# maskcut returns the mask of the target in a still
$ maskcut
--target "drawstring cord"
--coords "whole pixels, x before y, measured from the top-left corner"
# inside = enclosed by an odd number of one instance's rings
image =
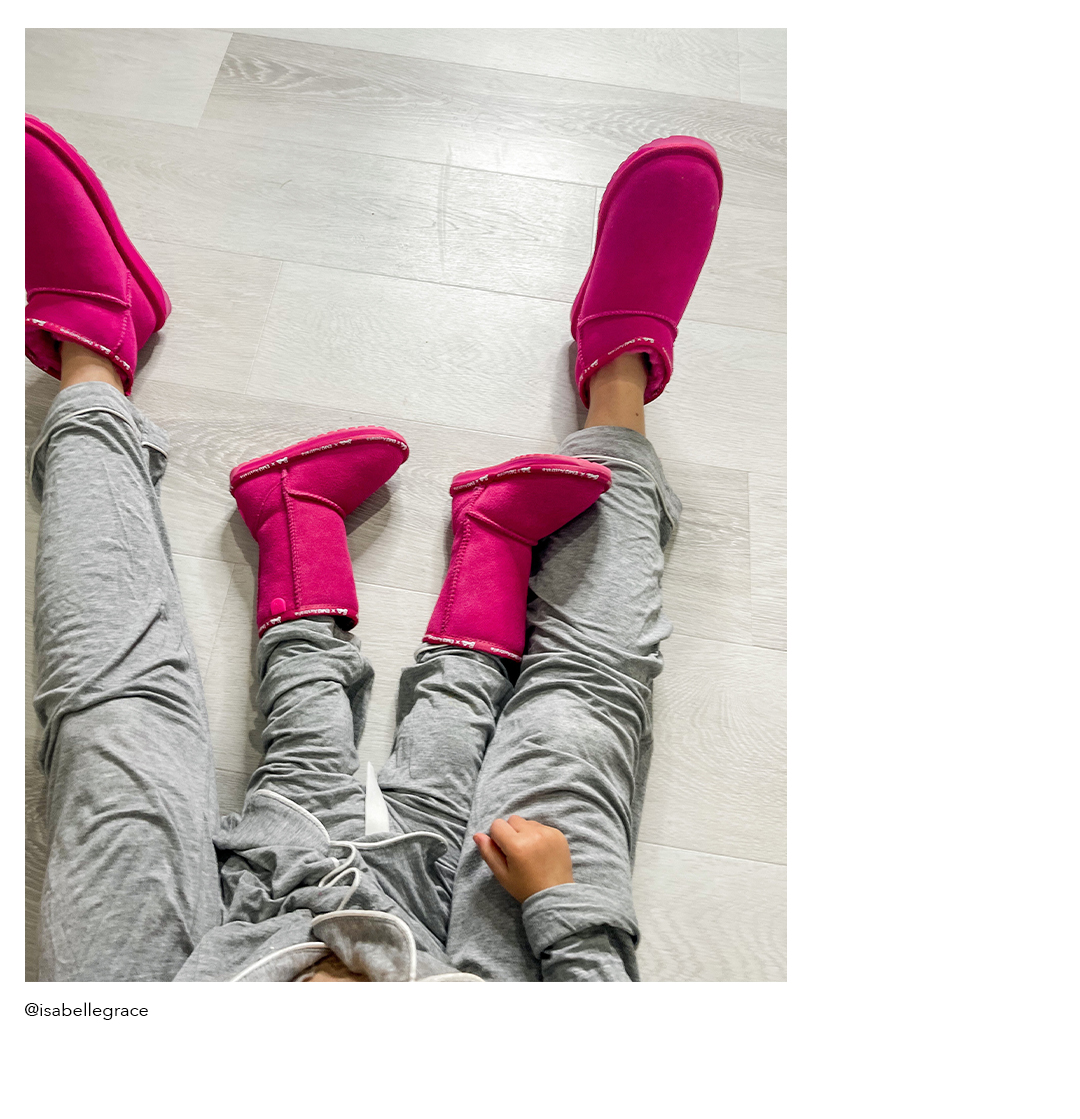
[[[349,903],[360,884],[362,873],[361,868],[350,865],[359,853],[356,843],[347,841],[330,841],[330,847],[348,848],[348,856],[344,858],[335,858],[335,866],[317,883],[320,888],[340,885],[347,876],[351,876],[351,888],[342,901],[336,908],[335,912],[343,910]]]

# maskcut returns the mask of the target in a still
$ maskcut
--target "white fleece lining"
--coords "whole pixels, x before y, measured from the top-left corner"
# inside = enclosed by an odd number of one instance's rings
[[[410,928],[402,919],[393,914],[380,911],[350,910],[341,910],[333,913],[320,915],[312,920],[312,931],[318,926],[334,919],[340,919],[347,916],[361,916],[371,918],[398,926],[406,935],[409,948],[409,982],[416,982],[416,943]]]
[[[297,811],[316,826],[325,838],[328,845],[332,843],[328,831],[318,818],[309,811],[283,795],[272,790],[259,790],[252,794],[252,797],[261,796],[275,799]]]

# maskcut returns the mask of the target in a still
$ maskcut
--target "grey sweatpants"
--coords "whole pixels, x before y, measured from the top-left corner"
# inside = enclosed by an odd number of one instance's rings
[[[226,917],[213,840],[219,821],[202,686],[172,567],[157,491],[167,452],[166,436],[112,387],[87,383],[58,393],[30,458],[32,484],[42,506],[36,577],[35,636],[40,672],[35,707],[46,733],[41,758],[47,776],[49,855],[42,901],[41,979],[169,980],[202,936]],[[490,979],[538,979],[541,972],[522,931],[520,908],[495,882],[467,836],[514,812],[557,826],[569,836],[576,880],[595,883],[624,899],[631,924],[630,876],[651,743],[650,684],[663,665],[658,646],[671,630],[661,613],[662,550],[680,509],[647,439],[623,428],[593,428],[569,436],[562,451],[609,465],[614,483],[597,505],[543,543],[531,587],[529,645],[515,686],[503,661],[468,650],[423,646],[401,677],[395,747],[379,777],[394,832],[433,831],[448,843],[426,881],[396,884],[397,900],[462,967]],[[313,813],[336,840],[364,834],[365,796],[353,773],[373,674],[355,639],[327,622],[307,621],[277,626],[260,641],[257,666],[265,759],[251,777],[251,788],[275,790]]]

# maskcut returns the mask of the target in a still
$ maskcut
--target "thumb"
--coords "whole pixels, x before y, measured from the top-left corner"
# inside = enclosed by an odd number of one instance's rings
[[[477,833],[473,837],[482,857],[500,884],[504,884],[504,879],[508,872],[508,864],[505,856],[500,848],[487,834]]]

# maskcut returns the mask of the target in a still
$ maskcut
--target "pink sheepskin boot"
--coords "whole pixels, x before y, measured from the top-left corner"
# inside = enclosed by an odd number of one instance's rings
[[[247,527],[259,545],[258,587],[256,617],[259,635],[282,622],[314,615],[334,615],[343,629],[350,629],[357,623],[357,597],[343,519],[388,480],[408,458],[408,445],[398,433],[379,427],[357,427],[330,432],[235,467],[230,473],[230,488]]]
[[[67,339],[102,354],[112,360],[126,392],[130,394],[139,349],[164,323],[172,307],[166,292],[124,231],[105,190],[88,164],[61,135],[29,114],[25,119],[26,171],[26,355],[32,363],[53,376],[60,377],[59,342]]]
[[[596,242],[591,264],[571,310],[571,330],[577,345],[576,379],[582,402],[589,406],[589,378],[621,353],[645,353],[650,366],[644,401],[649,402],[662,392],[672,373],[672,351],[677,329],[712,243],[722,191],[722,172],[713,146],[691,136],[671,136],[646,144],[621,164],[608,184],[599,210]]]
[[[430,644],[447,644],[480,650],[498,657],[520,662],[525,649],[527,597],[533,546],[593,505],[611,484],[611,471],[602,465],[571,457],[539,454],[518,457],[491,468],[458,474],[451,483],[453,543],[448,573],[423,641]]]

